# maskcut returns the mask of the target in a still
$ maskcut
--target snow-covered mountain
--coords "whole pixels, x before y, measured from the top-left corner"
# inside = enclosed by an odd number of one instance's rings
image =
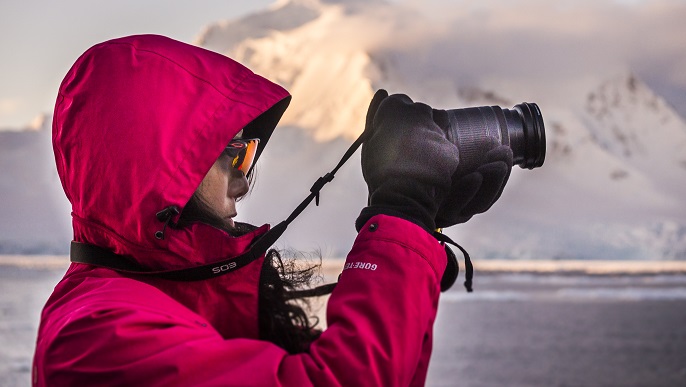
[[[50,116],[39,115],[31,124],[24,128],[0,131],[0,254],[62,254],[67,252],[72,233],[69,204],[63,192],[57,173],[51,143]]]
[[[462,58],[451,58],[444,43],[453,37],[434,34],[434,41],[426,41],[427,33],[417,33],[424,25],[421,16],[383,1],[366,5],[349,1],[282,1],[266,11],[238,21],[213,24],[197,39],[199,44],[238,59],[257,72],[287,87],[295,97],[282,123],[307,130],[313,139],[292,129],[280,130],[261,164],[265,184],[301,188],[302,194],[284,200],[256,192],[244,206],[249,214],[274,222],[277,203],[294,206],[315,178],[333,166],[350,141],[360,132],[368,103],[376,87],[406,93],[415,99],[443,108],[499,104],[505,108],[534,97],[543,110],[547,126],[548,152],[544,167],[533,171],[516,170],[502,198],[489,212],[447,232],[475,251],[475,256],[534,258],[686,258],[686,125],[673,109],[632,73],[618,67],[615,76],[599,77],[584,91],[570,94],[565,101],[527,90],[536,89],[529,84],[486,82],[479,85],[452,72],[451,59],[460,64]],[[351,181],[338,177],[323,193],[323,207],[327,202],[327,192],[335,198],[334,210],[311,209],[289,241],[306,250],[315,240],[341,254],[353,236],[350,226],[364,202],[365,185],[358,173],[350,175]],[[320,165],[306,180],[288,165]],[[291,20],[286,29],[253,22],[257,20]],[[276,150],[279,140],[288,143],[288,153]],[[440,65],[430,59],[442,53]],[[325,141],[339,137],[337,147]],[[271,208],[265,211],[261,203],[268,202]],[[345,191],[355,194],[353,199],[344,196]],[[316,148],[325,148],[326,152],[311,152]]]
[[[468,223],[445,230],[451,237],[463,243],[475,257],[485,258],[624,259],[686,259],[686,170],[682,158],[686,153],[679,145],[686,137],[686,124],[669,107],[634,76],[628,75],[601,84],[587,95],[598,96],[605,90],[631,100],[638,97],[629,86],[632,82],[640,84],[641,96],[651,95],[646,101],[662,101],[659,110],[645,110],[647,105],[607,106],[607,110],[620,117],[642,111],[639,119],[644,125],[623,126],[624,135],[644,149],[652,150],[639,155],[613,152],[603,138],[616,135],[613,122],[598,123],[592,107],[576,111],[542,103],[546,126],[548,150],[544,167],[530,171],[516,168],[501,199],[489,212],[475,217]],[[341,138],[321,143],[294,126],[276,130],[271,146],[260,163],[259,187],[243,205],[247,218],[273,222],[285,218],[306,194],[310,184],[336,164],[350,142]],[[354,235],[352,224],[365,200],[366,188],[359,172],[359,158],[355,157],[323,191],[321,208],[312,208],[294,223],[293,230],[286,234],[288,244],[304,249],[322,247],[342,255]],[[661,127],[664,117],[670,117],[671,127]],[[314,166],[303,171],[297,166]],[[670,141],[665,142],[662,136],[670,136]],[[653,130],[663,134],[655,136]]]
[[[516,171],[501,200],[487,213],[473,219],[464,229],[465,244],[474,241],[484,255],[497,256],[577,258],[650,259],[686,259],[686,167],[683,160],[686,155],[686,124],[669,105],[632,74],[622,74],[601,83],[587,94],[585,106],[581,110],[566,109],[541,101],[546,120],[548,153],[544,167],[530,172]],[[498,238],[507,248],[493,248],[494,234],[499,234]]]
[[[285,86],[295,98],[257,166],[257,182],[250,196],[239,203],[239,219],[256,223],[278,223],[308,194],[311,184],[334,166],[352,141],[361,131],[369,100],[377,88],[406,93],[415,99],[443,109],[493,104],[508,108],[523,101],[538,102],[545,118],[548,150],[544,167],[529,171],[516,168],[501,199],[486,213],[445,231],[476,258],[587,259],[686,259],[686,122],[636,75],[620,66],[613,73],[606,70],[584,74],[583,82],[562,79],[551,83],[541,70],[545,63],[531,62],[536,76],[520,77],[510,70],[520,58],[508,52],[509,61],[500,60],[507,45],[496,46],[490,55],[486,44],[470,46],[469,40],[502,41],[502,23],[480,23],[470,19],[457,27],[429,24],[423,16],[392,2],[351,0],[282,0],[265,10],[236,21],[220,21],[205,28],[195,43],[242,61],[254,71]],[[36,240],[35,223],[52,229],[68,227],[68,210],[52,164],[49,135],[26,131],[9,145],[9,133],[0,133],[2,201],[0,215],[14,222],[2,222],[0,249],[16,242]],[[359,171],[359,151],[322,191],[321,206],[308,208],[292,225],[279,244],[301,250],[321,249],[326,257],[345,255],[355,236],[353,222],[366,200],[366,186]],[[49,152],[45,159],[32,165],[36,152]],[[43,192],[51,192],[50,200],[41,200]],[[25,227],[11,226],[24,220]],[[463,29],[467,37],[455,35]],[[41,172],[30,169],[41,164]],[[22,181],[21,176],[38,176]],[[485,52],[480,60],[475,52]]]
[[[663,99],[656,95],[634,75],[630,74],[606,81],[595,91],[589,94],[586,107],[587,125],[596,142],[603,148],[638,172],[651,177],[661,190],[667,190],[683,197],[686,192],[686,127],[683,121]],[[622,179],[626,175],[618,170],[614,177]]]

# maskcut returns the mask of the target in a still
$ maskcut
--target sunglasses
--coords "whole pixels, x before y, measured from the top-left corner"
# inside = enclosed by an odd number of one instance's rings
[[[227,146],[224,151],[231,159],[231,166],[236,169],[243,172],[247,175],[252,167],[258,147],[259,139],[255,138],[256,139],[233,139]]]

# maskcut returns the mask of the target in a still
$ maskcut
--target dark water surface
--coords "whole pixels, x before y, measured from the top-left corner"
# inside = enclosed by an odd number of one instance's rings
[[[40,314],[41,310],[52,290],[64,273],[64,269],[30,269],[0,265],[0,386],[7,387],[30,386],[31,365]]]
[[[686,275],[614,276],[596,276],[505,274],[501,275],[480,275],[476,278],[474,294],[467,294],[457,285],[442,296],[435,333],[434,351],[427,386],[686,386]],[[30,367],[40,309],[63,272],[63,268],[30,269],[0,265],[0,387],[30,386]]]
[[[460,289],[452,289],[441,301],[435,336],[435,343],[428,385],[433,386],[686,386],[686,276],[672,276],[583,277],[527,275],[480,276],[480,287],[472,294],[466,294]]]

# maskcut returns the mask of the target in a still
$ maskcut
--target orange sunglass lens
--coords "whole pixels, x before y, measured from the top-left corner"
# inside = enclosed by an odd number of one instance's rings
[[[236,155],[233,159],[231,166],[245,173],[249,172],[255,157],[260,139],[251,139],[249,140],[237,140],[230,144],[228,148],[232,148],[238,151]]]

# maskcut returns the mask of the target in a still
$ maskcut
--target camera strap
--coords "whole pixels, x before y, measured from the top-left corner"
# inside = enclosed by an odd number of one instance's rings
[[[334,169],[318,179],[310,189],[310,193],[293,211],[287,218],[256,239],[245,253],[228,259],[190,268],[160,271],[151,271],[141,267],[132,259],[117,254],[99,246],[76,242],[71,242],[70,255],[71,262],[82,263],[111,269],[132,275],[142,275],[176,281],[196,281],[214,278],[235,271],[260,258],[278,239],[285,232],[287,228],[309,205],[313,201],[319,206],[320,192],[325,185],[333,180],[337,171],[344,165],[367,138],[370,134],[365,130],[350,146]],[[459,270],[456,257],[447,244],[451,244],[459,248],[464,253],[466,268],[466,278],[465,285],[470,293],[473,270],[468,253],[460,246],[440,232],[434,232],[434,237],[445,244],[448,264],[441,282],[441,292],[449,289],[455,281]],[[332,283],[309,289],[289,292],[287,298],[296,298],[320,296],[331,293],[337,283]],[[165,229],[171,217],[165,217],[160,221],[165,221]]]
[[[246,252],[236,257],[195,267],[174,270],[154,271],[147,270],[139,265],[133,259],[115,253],[107,249],[94,245],[72,241],[70,248],[70,261],[73,262],[108,268],[131,275],[141,275],[177,281],[197,281],[209,279],[230,273],[243,267],[264,255],[267,251],[286,230],[288,226],[302,213],[313,200],[319,205],[320,192],[323,187],[334,179],[335,174],[349,159],[364,141],[366,137],[366,131],[351,145],[334,169],[317,180],[310,189],[310,194],[295,209],[288,218],[275,226],[254,241]],[[319,295],[324,290],[329,290],[325,294],[330,293],[334,287],[330,285],[323,285],[319,291],[312,289],[303,294]],[[171,216],[161,216],[158,213],[157,218],[165,223],[165,229],[157,232],[162,234],[162,240],[164,231],[170,222]],[[168,208],[160,212],[164,215],[175,213]]]

